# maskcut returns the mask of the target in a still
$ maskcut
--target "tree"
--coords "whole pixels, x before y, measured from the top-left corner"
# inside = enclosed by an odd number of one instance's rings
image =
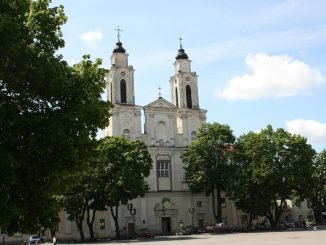
[[[258,133],[251,132],[240,137],[237,141],[236,149],[234,155],[233,161],[235,169],[238,169],[232,179],[233,183],[228,191],[230,197],[234,200],[237,207],[251,214],[258,215],[263,215],[267,217],[272,227],[275,228],[283,211],[287,204],[285,200],[294,198],[298,201],[303,201],[307,192],[310,188],[312,168],[312,161],[315,153],[304,137],[297,135],[293,135],[280,128],[275,131],[270,125]]]
[[[58,196],[58,199],[63,209],[68,213],[68,220],[75,221],[79,231],[81,241],[85,240],[83,225],[85,219],[89,229],[90,239],[95,239],[94,232],[93,228],[94,226],[95,215],[98,210],[106,210],[105,205],[104,198],[104,193],[101,193],[102,187],[102,181],[99,177],[98,169],[96,165],[97,161],[90,161],[80,168],[69,175],[69,177],[71,180],[69,185],[67,185],[66,190],[62,195]]]
[[[322,216],[322,212],[326,212],[326,151],[325,149],[318,153],[315,159],[314,160],[313,168],[312,181],[312,187],[308,193],[308,199],[314,212],[314,216],[316,220],[316,222],[321,223],[323,220]]]
[[[101,94],[105,87],[105,70],[100,68],[101,60],[92,61],[85,55],[83,61],[71,68],[56,52],[64,45],[60,28],[67,20],[62,6],[49,8],[50,0],[12,0],[8,1],[0,1],[0,156],[0,171],[7,174],[0,179],[0,226],[9,232],[19,232],[32,233],[39,232],[41,228],[53,227],[58,220],[58,212],[59,208],[53,196],[59,192],[64,183],[66,173],[77,164],[89,157],[96,145],[96,134],[99,128],[104,128],[108,124],[110,104],[101,100]]]
[[[204,192],[208,195],[212,194],[212,201],[213,213],[217,223],[223,222],[222,221],[221,192],[226,190],[225,184],[230,172],[230,155],[235,139],[232,131],[228,125],[216,123],[211,124],[207,123],[200,128],[196,141],[192,143],[183,156],[183,161],[185,164],[185,181],[192,192]],[[215,193],[217,196],[217,212],[216,214],[215,197]]]
[[[128,203],[128,201],[143,195],[150,189],[144,178],[149,176],[152,165],[152,160],[150,155],[144,142],[139,140],[131,141],[121,137],[110,137],[105,139],[104,138],[100,147],[99,167],[97,171],[99,174],[99,180],[102,185],[106,201],[106,205],[110,210],[115,223],[116,235],[117,239],[120,239],[120,232],[118,219],[119,215],[119,205],[124,205]]]
[[[69,214],[68,219],[72,221],[75,221],[79,232],[81,241],[83,241],[85,238],[83,227],[83,224],[88,203],[89,200],[85,196],[85,188],[82,184],[77,181],[76,183],[73,183],[69,186],[67,191],[63,195],[59,197],[59,201],[66,212],[67,212],[68,216]]]

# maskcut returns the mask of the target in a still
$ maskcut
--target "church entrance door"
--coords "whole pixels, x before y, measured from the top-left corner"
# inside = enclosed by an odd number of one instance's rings
[[[161,219],[162,231],[163,235],[166,235],[171,233],[171,218],[169,217],[162,217]]]
[[[128,238],[130,239],[135,238],[135,224],[133,223],[128,223]]]

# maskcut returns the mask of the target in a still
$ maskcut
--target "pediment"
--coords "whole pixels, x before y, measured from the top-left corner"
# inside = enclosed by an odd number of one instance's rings
[[[165,108],[176,108],[176,106],[170,102],[161,97],[160,98],[156,100],[145,106],[143,107],[148,107]]]

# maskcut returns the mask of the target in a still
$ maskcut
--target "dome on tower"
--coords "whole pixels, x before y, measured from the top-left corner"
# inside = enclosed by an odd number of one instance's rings
[[[176,60],[183,59],[188,59],[188,55],[186,54],[184,49],[182,48],[181,47],[178,51],[178,53],[176,57]]]
[[[125,53],[126,51],[122,46],[122,44],[119,40],[116,44],[116,47],[113,51],[113,53]]]

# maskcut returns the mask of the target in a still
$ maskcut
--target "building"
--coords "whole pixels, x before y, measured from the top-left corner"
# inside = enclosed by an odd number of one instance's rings
[[[138,233],[148,230],[153,230],[165,234],[172,233],[179,229],[181,225],[189,225],[202,226],[214,222],[212,214],[209,210],[210,198],[202,194],[191,194],[183,180],[183,165],[181,157],[185,150],[196,138],[196,131],[206,120],[206,111],[200,108],[199,103],[197,74],[191,70],[191,63],[181,44],[174,62],[174,73],[170,79],[171,101],[161,97],[145,106],[135,105],[135,95],[134,90],[135,86],[133,66],[128,64],[128,56],[119,39],[111,56],[111,66],[107,78],[107,90],[108,100],[114,104],[109,126],[105,131],[105,136],[115,136],[122,135],[131,140],[143,140],[146,144],[153,160],[153,167],[147,181],[151,190],[143,197],[132,201],[125,208],[121,208],[120,218],[120,225],[131,237],[135,230]],[[145,120],[143,132],[141,118],[142,112]]]

